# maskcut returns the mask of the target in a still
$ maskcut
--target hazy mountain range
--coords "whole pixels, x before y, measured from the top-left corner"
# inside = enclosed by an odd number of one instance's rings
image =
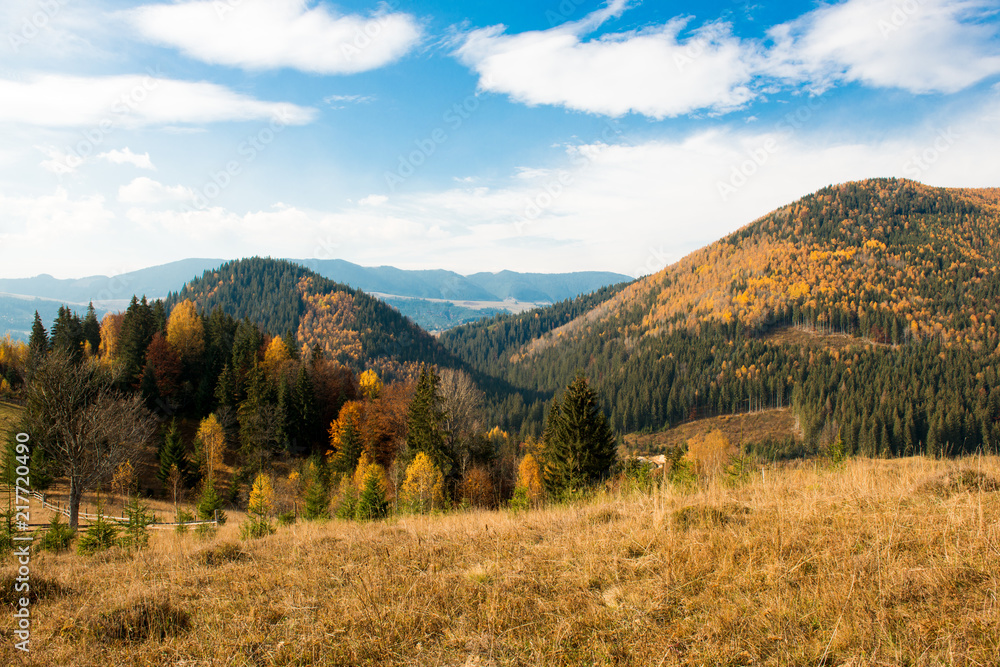
[[[575,297],[607,285],[632,280],[629,276],[607,272],[581,272],[560,274],[501,272],[495,274],[484,272],[466,276],[444,270],[404,270],[389,266],[365,267],[342,260],[290,259],[322,276],[379,296],[427,330],[439,330],[506,311],[516,312],[538,304],[551,303]],[[100,313],[123,309],[133,295],[159,298],[181,289],[187,282],[221,266],[227,260],[208,258],[191,258],[113,276],[92,276],[76,279],[58,279],[46,274],[23,279],[0,279],[0,327],[17,337],[23,337],[30,328],[34,312],[38,310],[47,327],[54,318],[59,306],[65,303],[78,308],[92,301]]]

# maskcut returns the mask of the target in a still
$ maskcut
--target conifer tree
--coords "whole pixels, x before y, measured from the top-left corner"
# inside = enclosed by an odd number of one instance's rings
[[[439,380],[434,368],[426,365],[422,367],[416,389],[408,411],[407,434],[407,445],[416,452],[424,452],[430,457],[435,466],[447,477],[454,467],[451,454],[448,449],[442,427],[445,416],[440,406],[441,400],[437,390]]]
[[[615,438],[597,401],[597,395],[591,390],[585,377],[579,375],[568,387],[561,400],[554,398],[544,434],[545,456],[544,479],[547,489],[556,493],[590,484],[608,475],[617,459]]]
[[[381,518],[388,514],[389,507],[386,497],[381,467],[376,464],[371,464],[368,468],[363,479],[363,485],[355,509],[355,515],[358,520],[366,521]]]
[[[168,483],[172,468],[176,468],[181,477],[182,483],[186,484],[190,477],[190,469],[183,441],[180,434],[176,420],[174,420],[165,437],[164,444],[159,457],[160,466],[156,477],[163,485]]]
[[[50,349],[49,336],[36,309],[34,316],[34,320],[29,340],[29,349],[33,355],[38,355],[46,352]]]
[[[101,340],[101,325],[97,318],[93,303],[88,304],[87,311],[82,324],[82,331],[84,342],[89,348],[89,352],[91,356],[96,356],[99,352]]]

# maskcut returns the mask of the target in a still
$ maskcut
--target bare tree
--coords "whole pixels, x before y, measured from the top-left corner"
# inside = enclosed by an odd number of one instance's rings
[[[112,387],[112,380],[93,361],[75,362],[66,354],[53,352],[38,360],[28,376],[26,398],[26,416],[34,439],[54,462],[57,471],[69,479],[70,526],[75,529],[78,525],[80,503],[84,492],[107,480],[124,461],[138,459],[144,445],[155,432],[155,422],[139,395],[126,396]]]
[[[441,370],[438,389],[441,400],[441,407],[445,415],[443,426],[445,433],[446,444],[450,449],[463,477],[472,457],[471,441],[475,433],[482,428],[482,418],[483,393],[465,371],[446,368]]]

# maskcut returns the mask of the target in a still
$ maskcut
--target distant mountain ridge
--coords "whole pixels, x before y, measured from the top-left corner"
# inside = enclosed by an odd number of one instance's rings
[[[520,301],[552,303],[590,292],[607,285],[633,280],[630,276],[609,272],[586,271],[556,274],[503,271],[496,273],[482,272],[466,276],[447,270],[404,270],[390,266],[366,267],[343,260],[287,259],[293,263],[305,267],[324,277],[366,292],[418,298],[463,301],[501,301],[510,298]],[[112,276],[95,275],[77,279],[57,279],[47,274],[18,279],[0,279],[0,293],[45,298],[80,304],[92,301],[128,300],[134,295],[159,298],[179,289],[187,282],[221,266],[227,259],[191,258]]]
[[[607,285],[632,280],[629,276],[608,272],[583,272],[558,274],[501,272],[495,274],[483,272],[467,276],[445,270],[403,270],[391,266],[365,267],[343,260],[292,259],[288,261],[309,269],[323,277],[368,293],[388,295],[383,299],[426,330],[440,330],[501,312],[496,303],[510,299],[532,303],[554,303],[599,289]],[[23,297],[53,300],[36,304],[47,326],[50,322],[49,311],[54,312],[61,303],[80,308],[92,300],[99,309],[112,311],[124,309],[132,295],[161,298],[179,290],[188,282],[222,266],[227,260],[211,258],[191,258],[112,276],[95,275],[77,279],[58,279],[46,274],[24,279],[0,279],[0,327],[21,339],[30,328],[34,309]]]

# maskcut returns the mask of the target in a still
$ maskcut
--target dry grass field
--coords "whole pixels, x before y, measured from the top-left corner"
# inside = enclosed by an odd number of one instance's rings
[[[794,416],[790,408],[774,408],[760,411],[716,416],[704,418],[680,424],[664,431],[646,434],[629,434],[624,437],[624,443],[628,450],[642,453],[651,452],[665,452],[683,446],[689,439],[715,431],[722,433],[730,443],[737,445],[742,443],[759,442],[769,440],[780,440],[791,434],[797,439],[801,439],[801,433],[796,433]]]
[[[470,512],[424,517],[399,517],[379,523],[301,523],[254,542],[240,541],[236,516],[212,538],[158,532],[147,549],[134,556],[114,551],[94,557],[43,553],[32,556],[31,575],[36,594],[31,654],[14,651],[10,612],[0,618],[0,664],[7,665],[502,665],[1000,665],[1000,458],[980,458],[946,462],[914,458],[899,460],[853,460],[836,469],[814,462],[768,468],[733,486],[710,480],[688,490],[668,486],[651,494],[610,493],[578,505],[550,507],[524,513]],[[1,567],[4,604],[10,604],[13,563]]]

